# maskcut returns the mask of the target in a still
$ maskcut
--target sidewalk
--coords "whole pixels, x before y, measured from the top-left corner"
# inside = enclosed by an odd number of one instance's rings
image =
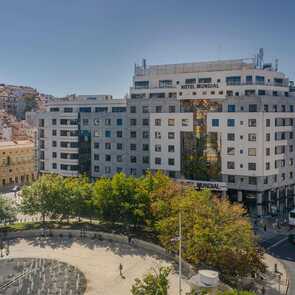
[[[261,280],[256,284],[257,288],[260,292],[257,294],[263,294],[262,290],[264,287],[265,291],[264,295],[285,295],[287,291],[288,285],[288,275],[285,268],[281,262],[277,259],[274,257],[267,254],[265,254],[265,256],[264,261],[267,267],[267,271],[262,280]],[[275,265],[277,265],[277,268],[276,266],[277,271],[275,271]]]

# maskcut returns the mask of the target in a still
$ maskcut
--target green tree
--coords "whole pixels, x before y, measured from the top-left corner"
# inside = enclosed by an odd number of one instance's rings
[[[50,217],[59,212],[60,204],[56,201],[60,199],[60,195],[57,195],[57,183],[60,183],[61,176],[47,174],[42,176],[37,180],[30,185],[23,188],[21,192],[21,202],[20,207],[21,211],[25,214],[30,215],[40,214],[44,223],[46,217]]]
[[[232,204],[226,199],[220,199],[214,196],[208,191],[196,191],[191,188],[186,187],[173,183],[169,183],[153,193],[153,203],[152,208],[156,219],[157,217],[156,225],[162,245],[167,249],[176,252],[179,244],[170,242],[178,234],[178,220],[179,212],[182,212],[183,257],[189,262],[198,267],[207,267],[218,270],[225,281],[237,282],[240,279],[253,273],[257,273],[265,271],[265,267],[262,261],[263,255],[263,251],[258,246],[249,221],[245,216],[246,212],[240,205]]]
[[[5,223],[8,221],[12,221],[16,219],[16,209],[11,205],[9,201],[2,196],[0,196],[0,223]]]
[[[136,280],[135,278],[135,284],[132,286],[131,291],[132,295],[166,295],[168,294],[169,284],[168,277],[171,271],[172,270],[168,267],[161,267],[158,269],[153,269],[153,271],[145,275],[143,279],[141,280],[137,278]]]

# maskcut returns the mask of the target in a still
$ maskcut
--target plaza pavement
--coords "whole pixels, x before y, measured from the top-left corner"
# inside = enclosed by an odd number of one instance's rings
[[[135,278],[140,278],[154,267],[162,265],[171,265],[170,263],[161,258],[161,259],[145,250],[134,248],[127,244],[123,244],[115,242],[90,240],[71,239],[53,238],[37,238],[12,240],[8,258],[25,257],[38,257],[55,259],[66,262],[75,266],[83,272],[87,280],[87,287],[85,295],[124,295],[131,294],[130,290]],[[178,275],[173,271],[169,278],[170,284],[169,295],[174,295],[178,294],[177,285],[178,287]],[[183,293],[190,291],[187,283],[183,280]],[[119,273],[119,266],[120,262],[123,266],[123,279]]]

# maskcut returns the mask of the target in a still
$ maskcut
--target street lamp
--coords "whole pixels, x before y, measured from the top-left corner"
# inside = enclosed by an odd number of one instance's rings
[[[179,275],[178,290],[178,294],[181,295],[182,293],[182,287],[181,283],[182,273],[182,220],[181,211],[179,211],[179,230],[178,237],[171,239],[172,242],[179,241]]]

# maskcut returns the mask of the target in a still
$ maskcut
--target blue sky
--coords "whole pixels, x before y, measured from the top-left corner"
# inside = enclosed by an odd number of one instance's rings
[[[295,0],[276,1],[270,0],[212,0],[208,1],[190,0],[150,0],[146,1],[134,0],[2,0],[0,10],[0,82],[5,83],[28,85],[38,88],[42,92],[61,96],[71,93],[92,93],[113,94],[117,99],[127,93],[131,82],[134,62],[140,63],[144,56],[150,64],[172,63],[233,58],[251,57],[263,46],[265,50],[265,59],[270,62],[279,57],[279,69],[288,74],[291,79],[295,79],[295,15]]]

